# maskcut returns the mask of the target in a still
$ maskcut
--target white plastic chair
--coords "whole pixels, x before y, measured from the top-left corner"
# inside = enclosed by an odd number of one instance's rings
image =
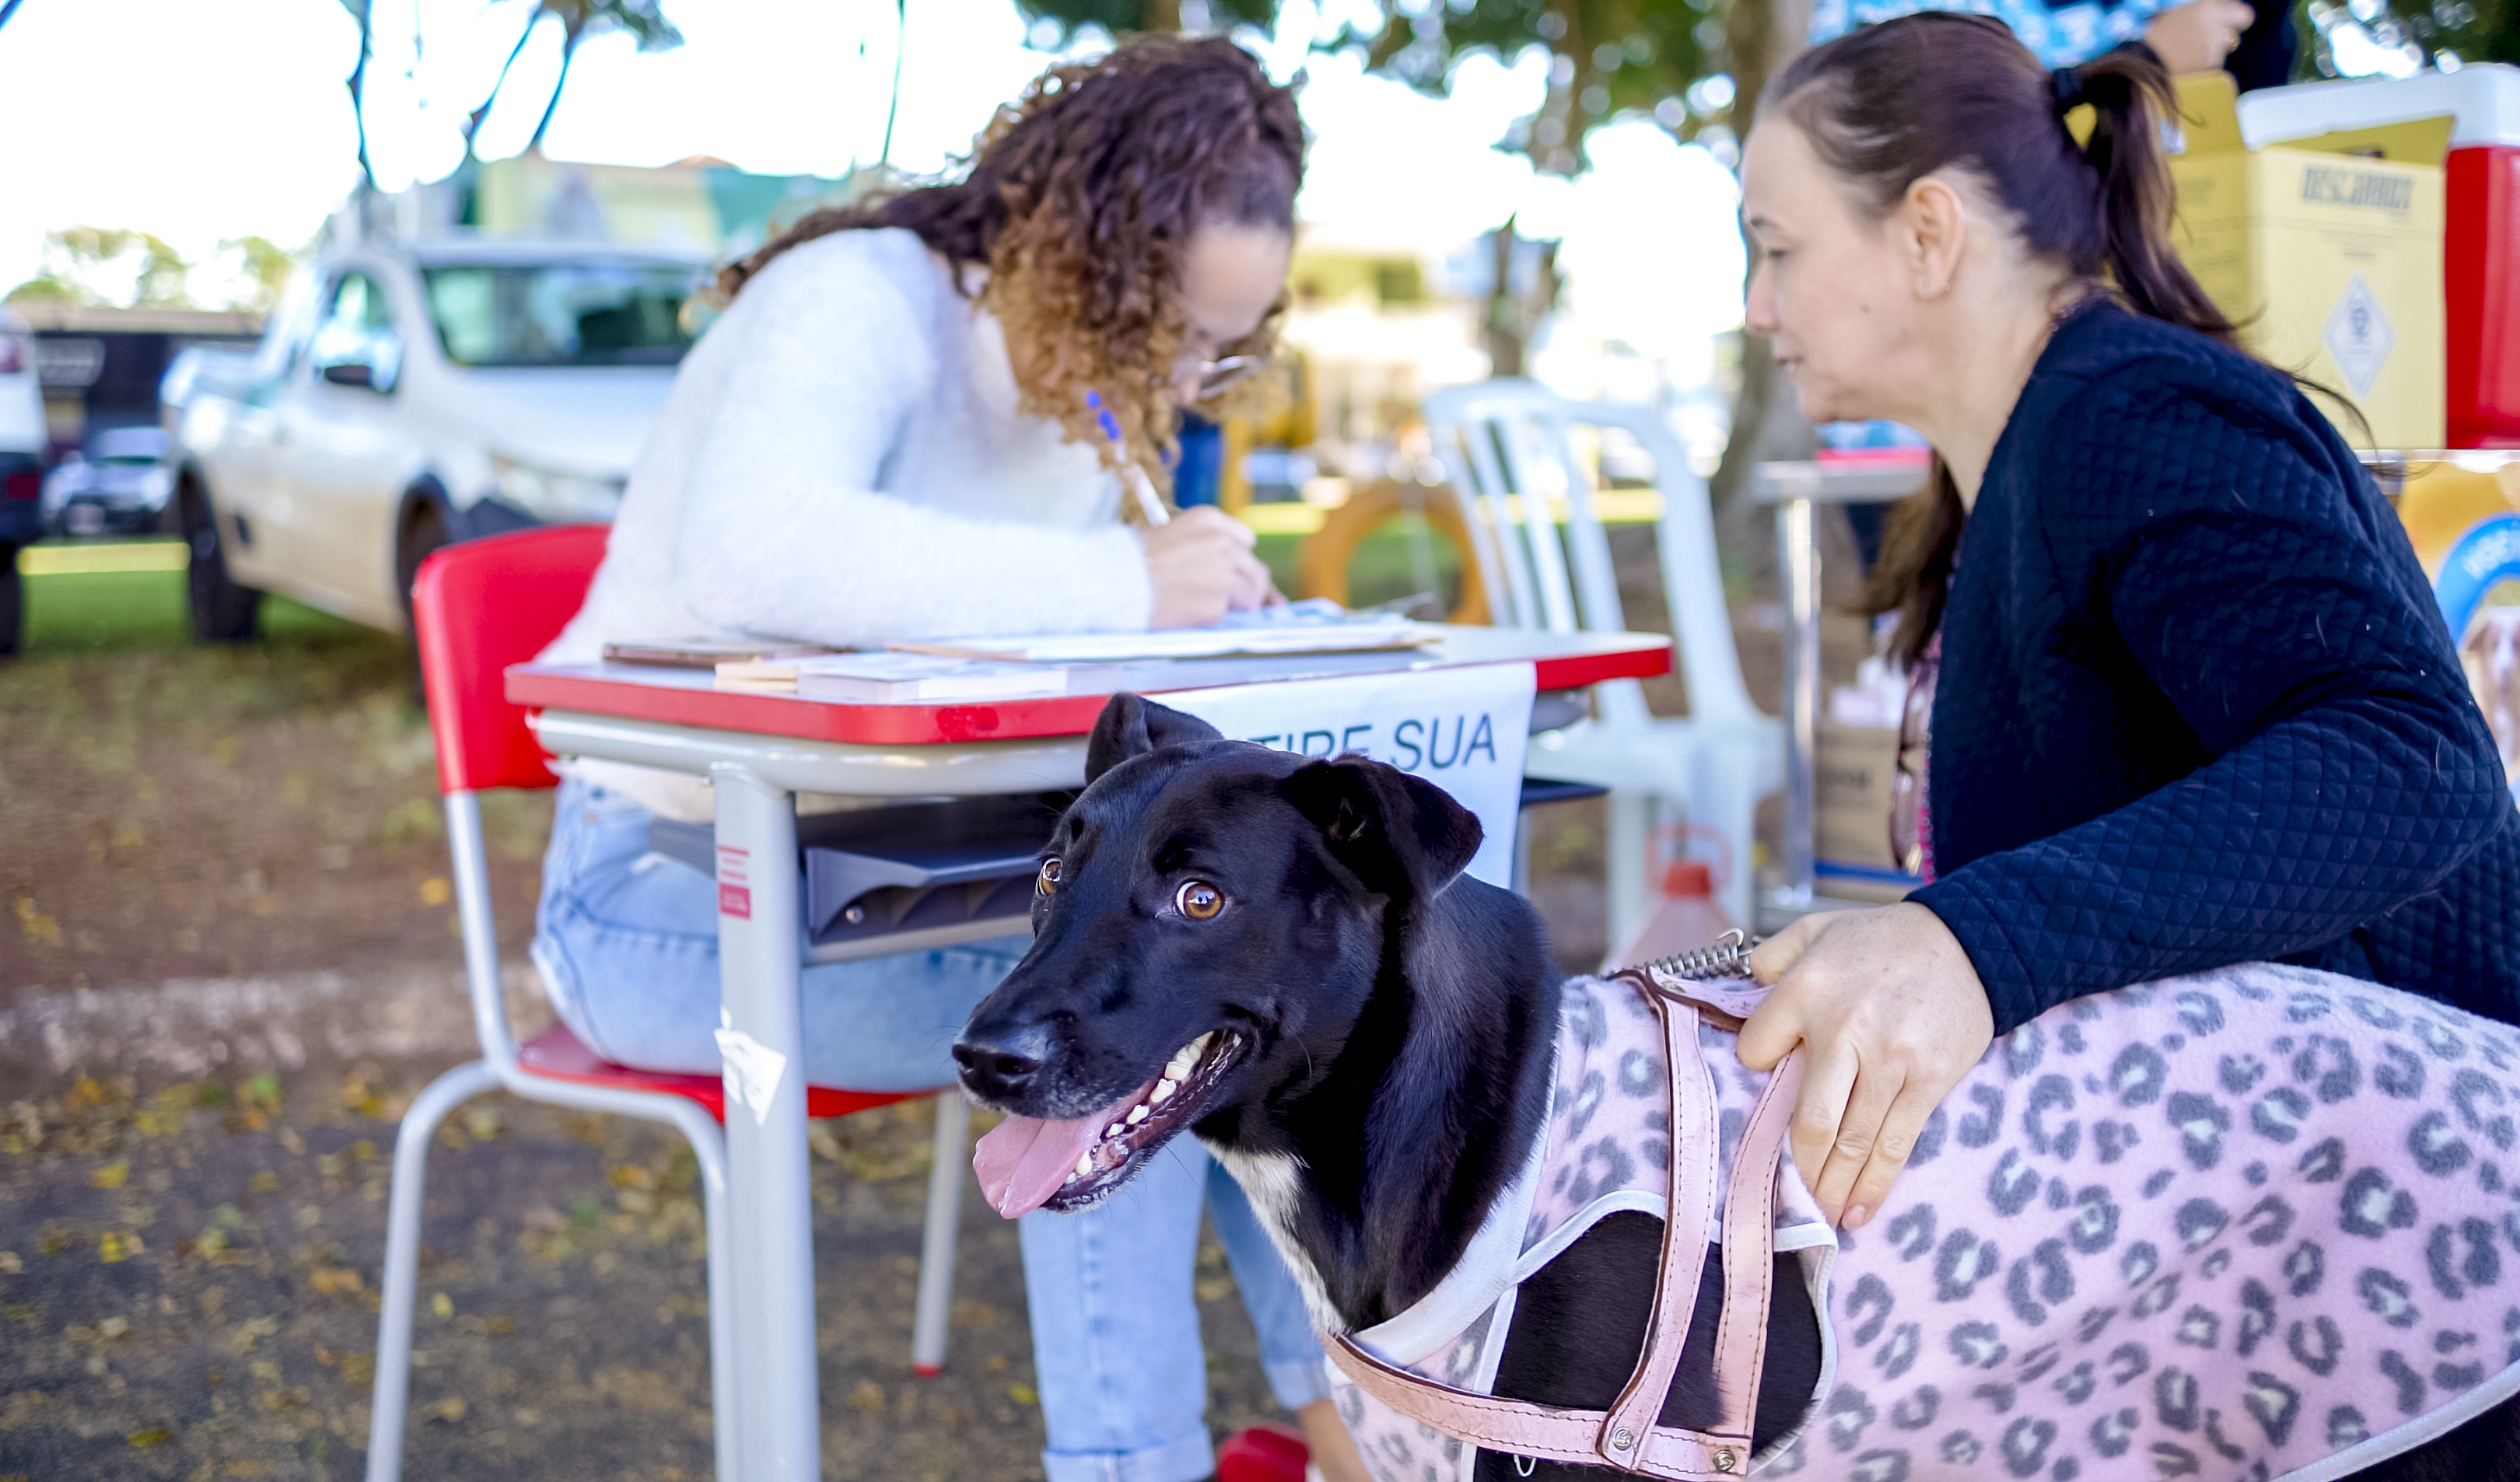
[[[1638,681],[1598,685],[1592,720],[1534,738],[1526,765],[1531,773],[1609,787],[1609,914],[1612,938],[1644,910],[1657,801],[1722,838],[1728,856],[1718,899],[1732,921],[1751,924],[1755,805],[1783,785],[1781,722],[1757,708],[1744,687],[1723,589],[1709,493],[1671,431],[1646,409],[1566,399],[1528,380],[1500,380],[1435,391],[1423,402],[1423,415],[1465,509],[1495,625],[1554,632],[1618,631],[1626,627],[1607,539],[1595,506],[1595,473],[1577,452],[1573,428],[1615,428],[1636,440],[1651,459],[1663,508],[1657,526],[1658,559],[1690,710],[1687,718],[1652,716]]]

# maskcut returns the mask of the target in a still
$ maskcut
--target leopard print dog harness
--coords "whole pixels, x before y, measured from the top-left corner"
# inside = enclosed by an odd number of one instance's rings
[[[2520,1033],[2411,995],[2306,968],[2246,965],[2073,1001],[2001,1039],[1930,1118],[1893,1195],[1864,1232],[1832,1232],[1753,1114],[1772,1078],[1738,1065],[1730,1030],[1758,995],[1725,997],[1690,1026],[1714,1096],[1705,1121],[1683,1113],[1681,1144],[1713,1146],[1727,1177],[1714,1181],[1728,1274],[1771,1265],[1731,1255],[1745,1138],[1774,1170],[1756,1217],[1773,1251],[1795,1252],[1822,1329],[1822,1374],[1801,1426],[1754,1458],[1728,1457],[1730,1435],[1680,1451],[1657,1429],[1655,1451],[1508,1445],[1511,1413],[1541,1408],[1488,1399],[1519,1283],[1613,1210],[1670,1216],[1673,1077],[1664,1031],[1645,993],[1624,978],[1566,983],[1547,1132],[1450,1277],[1406,1314],[1332,1345],[1334,1396],[1379,1482],[1469,1482],[1475,1446],[1678,1477],[1819,1475],[1875,1482],[1958,1478],[2221,1477],[2323,1482],[2414,1448],[2520,1391]],[[1739,1356],[1719,1344],[1717,1374],[1729,1417],[1747,1416]],[[1642,1370],[1623,1400],[1648,1421],[1662,1392]],[[1659,986],[1705,1000],[1712,985],[1662,980]],[[1462,1424],[1466,1399],[1506,1414]]]

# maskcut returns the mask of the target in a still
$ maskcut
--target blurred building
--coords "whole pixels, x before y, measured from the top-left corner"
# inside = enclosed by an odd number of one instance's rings
[[[261,334],[261,316],[248,313],[174,309],[79,306],[36,301],[12,304],[33,332],[49,437],[56,455],[86,443],[96,432],[115,427],[156,425],[159,421],[158,387],[167,366],[180,351],[193,345],[248,348]]]

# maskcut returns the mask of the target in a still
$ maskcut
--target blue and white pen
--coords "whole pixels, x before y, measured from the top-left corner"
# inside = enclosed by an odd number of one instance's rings
[[[1117,420],[1096,391],[1089,389],[1086,396],[1089,407],[1096,415],[1098,424],[1117,454],[1121,477],[1131,490],[1148,526],[1159,526],[1168,522],[1169,513],[1145,471],[1129,453],[1127,442]]]

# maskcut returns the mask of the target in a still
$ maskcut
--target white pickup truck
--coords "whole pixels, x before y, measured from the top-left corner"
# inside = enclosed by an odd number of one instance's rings
[[[451,243],[352,247],[329,254],[292,284],[250,359],[204,361],[178,405],[170,405],[178,525],[190,543],[190,608],[194,636],[204,642],[244,641],[256,633],[261,593],[271,590],[382,630],[407,627],[409,585],[422,558],[442,544],[534,524],[608,520],[616,509],[631,463],[693,337],[685,306],[705,273],[700,257],[584,244]]]

